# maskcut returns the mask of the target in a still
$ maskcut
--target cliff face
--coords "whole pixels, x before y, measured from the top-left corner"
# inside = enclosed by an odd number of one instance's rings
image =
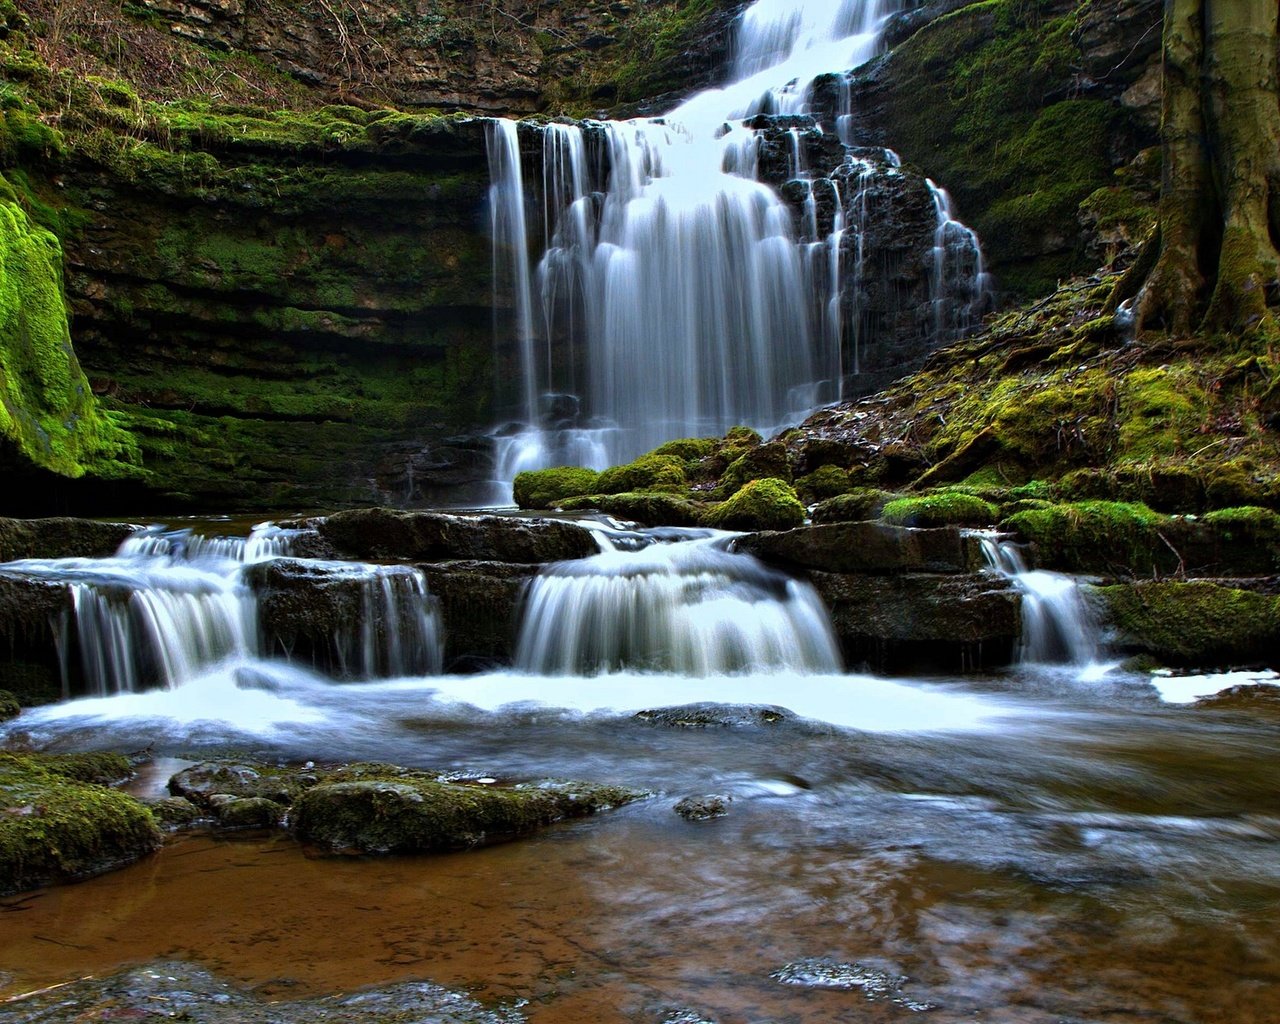
[[[10,511],[67,508],[136,513],[170,508],[244,511],[475,498],[487,471],[483,431],[494,421],[497,389],[514,375],[514,354],[492,330],[507,300],[492,296],[484,123],[476,119],[367,109],[381,102],[508,113],[631,102],[654,109],[652,97],[708,84],[724,65],[729,20],[740,4],[726,0],[570,4],[517,0],[486,7],[351,1],[287,5],[271,0],[147,0],[141,21],[88,0],[81,38],[66,30],[66,2],[33,0],[26,15],[0,0],[0,170],[18,184],[14,209],[61,241],[74,347],[112,436],[87,468],[96,483],[63,493],[19,453],[5,464],[38,484],[6,497]],[[980,229],[1003,285],[1028,294],[1099,255],[1099,239],[1136,231],[1144,210],[1138,173],[1116,178],[1151,137],[1158,0],[990,0],[976,5],[948,1],[910,9],[894,28],[895,49],[853,80],[862,141],[895,146],[909,164],[904,174],[880,174],[866,198],[877,214],[867,237],[879,257],[844,309],[866,391],[915,366],[933,345],[928,269],[934,213],[923,175],[945,183],[959,199],[959,214]],[[772,180],[800,215],[808,192],[785,181],[786,124],[764,146]],[[837,191],[814,187],[824,233],[838,193],[851,220],[857,185],[846,173]],[[842,174],[828,134],[807,136],[812,165]],[[535,131],[525,153],[530,181],[539,173]]]

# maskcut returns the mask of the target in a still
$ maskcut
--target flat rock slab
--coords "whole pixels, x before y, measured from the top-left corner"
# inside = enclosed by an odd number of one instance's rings
[[[135,525],[66,517],[23,520],[0,517],[0,563],[22,559],[101,558],[113,555],[123,542],[141,528]]]
[[[467,516],[428,512],[405,512],[382,508],[348,510],[334,514],[319,524],[320,535],[344,556],[380,561],[435,562],[450,560],[472,560],[523,563],[541,563],[581,558],[599,553],[599,547],[590,530],[569,522],[491,515]]]
[[[905,572],[964,573],[979,568],[983,562],[976,540],[957,528],[915,529],[872,522],[855,522],[809,526],[781,532],[764,532],[742,538],[737,543],[737,549],[775,565],[834,573],[882,574]]]

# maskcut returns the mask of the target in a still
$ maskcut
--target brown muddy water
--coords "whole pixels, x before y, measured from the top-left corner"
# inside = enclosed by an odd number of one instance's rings
[[[131,704],[127,713],[106,714],[103,701],[18,722],[24,740],[52,748],[146,745],[194,757],[231,746],[274,758],[370,758],[524,779],[549,775],[631,783],[654,791],[651,800],[511,844],[442,857],[312,858],[287,839],[179,837],[149,861],[94,880],[7,899],[0,905],[0,996],[12,998],[42,987],[160,959],[193,961],[273,1002],[416,979],[445,984],[539,1024],[597,1021],[827,1022],[1276,1024],[1280,1017],[1280,728],[1273,720],[1162,705],[1142,678],[1086,683],[1043,669],[998,680],[895,682],[847,676],[811,681],[772,679],[779,704],[827,701],[836,722],[790,716],[770,725],[730,710],[718,728],[666,728],[622,710],[552,709],[505,699],[545,681],[503,676],[455,684],[503,691],[468,705],[427,682],[339,686],[295,677],[255,694],[284,703],[299,721],[233,728],[196,715],[181,724]],[[671,812],[680,797],[711,793],[732,796],[728,817],[689,823]],[[619,693],[649,684],[655,706],[692,696],[641,677],[616,680]],[[22,999],[0,1004],[0,1021],[23,1021]],[[944,702],[957,727],[942,727],[930,716]],[[606,693],[609,680],[577,681]],[[869,725],[850,724],[863,705]]]

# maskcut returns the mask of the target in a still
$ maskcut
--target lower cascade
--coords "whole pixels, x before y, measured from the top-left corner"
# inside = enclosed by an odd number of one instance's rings
[[[1022,593],[1023,628],[1020,660],[1025,663],[1065,663],[1085,667],[1096,662],[1099,654],[1096,628],[1074,578],[1050,571],[1028,569],[1019,549],[1013,544],[989,536],[981,538],[982,550],[991,568],[1012,580]]]
[[[770,569],[750,556],[726,551],[729,537],[706,535],[669,543],[654,544],[637,551],[608,551],[587,559],[550,565],[534,580],[526,600],[515,658],[517,669],[551,675],[590,675],[623,670],[642,670],[704,677],[750,671],[804,674],[841,672],[841,658],[824,606],[813,588]]]

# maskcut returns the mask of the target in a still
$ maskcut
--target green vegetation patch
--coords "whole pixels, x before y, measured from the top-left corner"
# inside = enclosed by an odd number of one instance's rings
[[[612,494],[639,491],[683,491],[687,484],[684,460],[672,455],[649,454],[641,457],[632,462],[605,470],[599,477],[596,489],[603,494]]]
[[[514,498],[518,506],[527,509],[550,509],[567,498],[595,493],[600,475],[597,471],[579,467],[559,467],[549,469],[526,471],[517,474],[513,483]]]
[[[803,525],[806,510],[792,486],[777,478],[765,478],[748,482],[729,499],[709,510],[703,519],[704,525],[729,530],[787,530]]]
[[[616,517],[648,526],[697,526],[705,512],[704,505],[672,493],[639,491],[607,495],[603,494],[581,496],[565,500],[558,506],[565,511],[580,511],[594,509]]]
[[[883,521],[892,525],[917,527],[960,526],[987,526],[995,523],[998,516],[996,505],[975,496],[961,491],[950,490],[924,496],[899,498],[886,503],[881,514]]]
[[[813,523],[858,522],[878,519],[887,503],[896,497],[895,493],[873,488],[855,488],[847,493],[839,495],[819,503],[812,513]]]
[[[1037,565],[1072,568],[1096,563],[1100,559],[1146,572],[1158,556],[1164,557],[1168,547],[1161,538],[1161,529],[1171,520],[1140,503],[1087,501],[1026,510],[1012,515],[1000,525],[1036,545]]]
[[[104,773],[111,776],[120,765],[113,755],[69,756],[54,757],[0,753],[0,893],[17,892],[51,882],[89,876],[136,860],[158,848],[162,837],[148,810],[134,799],[97,783]],[[128,775],[128,761],[120,758]]]

